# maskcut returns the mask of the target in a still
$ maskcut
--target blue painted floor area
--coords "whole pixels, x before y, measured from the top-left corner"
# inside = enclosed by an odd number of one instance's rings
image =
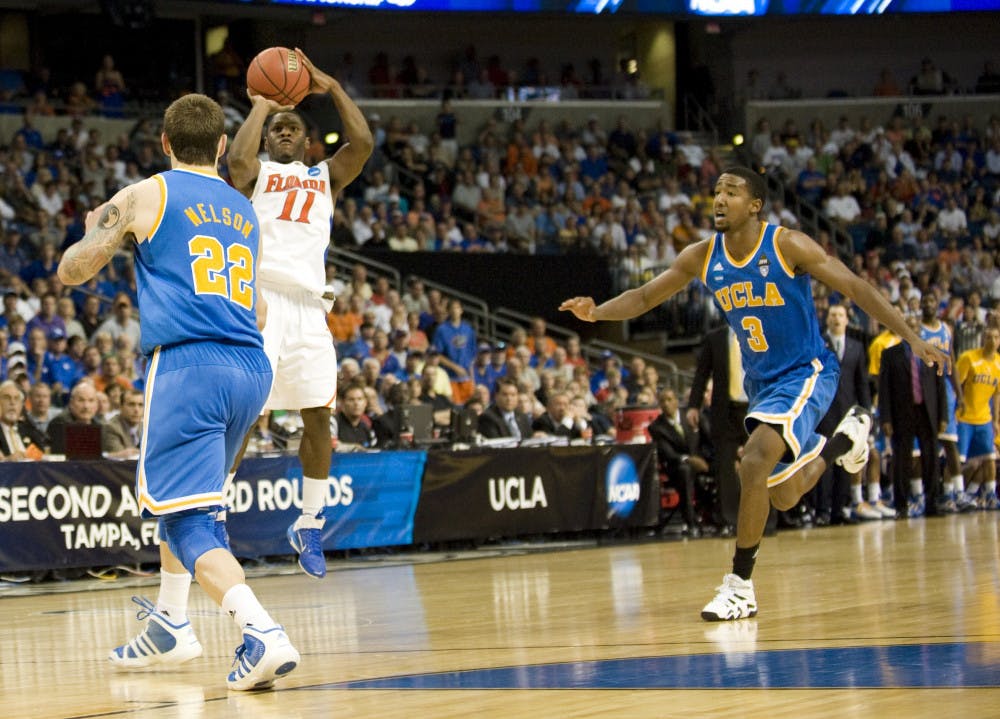
[[[325,685],[312,688],[363,689],[737,689],[760,688],[890,688],[994,687],[1000,685],[1000,645],[987,643],[945,643],[931,644],[802,649],[633,658],[521,666],[401,676]]]

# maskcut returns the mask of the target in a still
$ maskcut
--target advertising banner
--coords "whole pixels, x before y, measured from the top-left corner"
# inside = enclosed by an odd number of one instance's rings
[[[159,537],[156,518],[140,518],[134,491],[135,462],[28,462],[5,465],[0,480],[0,572],[82,567],[96,567],[157,562]],[[412,542],[412,524],[426,456],[425,451],[362,454],[334,454],[324,530],[324,548],[337,549],[408,544]],[[228,494],[231,510],[228,525],[233,552],[241,558],[291,554],[285,531],[299,514],[302,470],[297,457],[246,459]]]
[[[528,534],[655,524],[658,493],[654,464],[655,453],[651,445],[609,445],[598,446],[518,448],[430,454],[414,524],[413,541],[426,542],[457,539],[507,537]]]

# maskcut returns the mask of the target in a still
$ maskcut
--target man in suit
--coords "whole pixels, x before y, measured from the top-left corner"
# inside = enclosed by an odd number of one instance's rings
[[[828,308],[824,340],[827,346],[838,358],[841,369],[837,390],[828,412],[820,422],[816,430],[825,436],[831,436],[843,415],[855,404],[870,409],[872,402],[867,373],[867,360],[864,346],[857,340],[847,336],[848,316],[846,306],[837,304]],[[882,515],[862,500],[861,475],[849,475],[840,465],[834,465],[826,470],[814,490],[814,506],[816,510],[816,521],[818,525],[845,523],[852,519],[852,502],[858,517],[865,519],[880,519]]]
[[[550,436],[565,437],[570,440],[582,438],[582,428],[575,422],[570,410],[570,399],[568,393],[561,391],[556,391],[549,396],[545,412],[533,421],[532,430],[543,435]]]
[[[518,410],[518,387],[514,380],[505,377],[501,377],[496,380],[496,389],[493,403],[480,414],[478,421],[478,431],[486,439],[503,438],[511,438],[520,440],[531,437],[532,433],[530,420],[524,413]]]
[[[712,383],[709,417],[710,436],[715,455],[711,470],[716,480],[723,533],[730,534],[735,529],[740,497],[740,483],[736,469],[739,450],[748,438],[744,422],[748,406],[743,384],[743,369],[738,346],[733,332],[726,324],[708,332],[699,351],[686,414],[689,427],[698,427],[709,379]],[[773,530],[773,511],[768,525]]]
[[[70,394],[70,398],[66,409],[50,421],[48,432],[51,441],[51,451],[55,454],[64,454],[66,449],[66,426],[71,424],[96,426],[101,428],[102,438],[104,431],[104,425],[97,419],[98,405],[97,390],[89,380],[84,380],[76,384]]]
[[[882,354],[879,376],[879,416],[893,455],[893,484],[898,518],[923,516],[925,510],[932,514],[936,512],[938,489],[937,435],[947,427],[947,404],[945,398],[944,378],[912,352],[908,343],[904,342],[886,349]],[[912,454],[914,437],[919,444],[921,469],[919,478],[913,478]],[[914,331],[918,332],[919,317],[911,316],[908,321]],[[910,496],[909,504],[903,499]]]
[[[144,393],[133,388],[128,390],[123,397],[121,411],[105,423],[102,433],[102,450],[106,457],[121,459],[138,459],[142,434],[142,424],[144,405]]]
[[[38,459],[48,443],[48,438],[23,417],[24,397],[18,385],[12,379],[0,383],[0,461],[20,461],[30,457],[33,453],[30,449],[33,445],[37,452],[33,458]]]
[[[647,429],[657,450],[658,460],[671,481],[680,494],[685,516],[685,521],[693,534],[700,534],[700,525],[694,513],[695,498],[695,478],[697,474],[703,474],[709,471],[708,461],[698,453],[700,442],[700,428],[681,421],[678,398],[672,389],[666,388],[659,392],[657,399],[662,412],[649,425]]]

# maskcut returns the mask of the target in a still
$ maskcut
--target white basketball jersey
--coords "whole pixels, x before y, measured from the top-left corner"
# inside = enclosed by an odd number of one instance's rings
[[[310,168],[300,162],[282,163],[263,160],[251,200],[259,221],[263,246],[258,277],[261,283],[287,289],[298,288],[308,290],[317,296],[322,295],[326,283],[325,258],[330,239],[334,203],[330,188],[329,165],[324,161]]]

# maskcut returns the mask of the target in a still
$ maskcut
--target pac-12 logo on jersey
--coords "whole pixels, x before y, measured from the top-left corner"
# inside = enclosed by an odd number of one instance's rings
[[[759,271],[762,277],[767,277],[769,273],[770,267],[770,262],[767,256],[761,256],[757,263]]]

